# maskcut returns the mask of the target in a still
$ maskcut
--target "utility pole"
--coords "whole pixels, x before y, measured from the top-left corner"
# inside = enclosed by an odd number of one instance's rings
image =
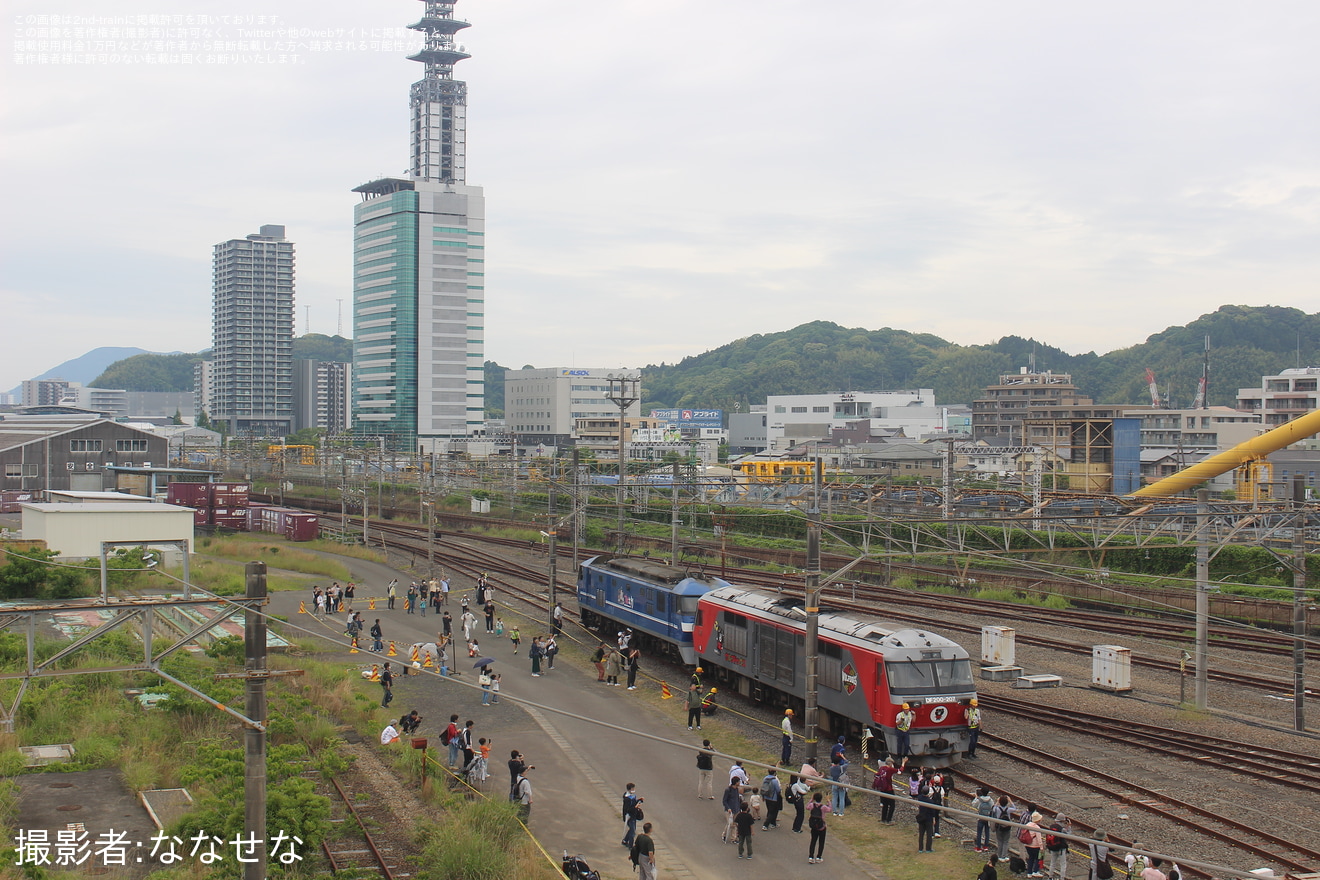
[[[580,535],[580,524],[581,511],[579,491],[579,473],[580,451],[575,445],[572,451],[572,493],[573,513],[571,518],[573,537],[572,563],[574,575],[576,578],[578,568]]]
[[[1208,702],[1208,625],[1209,603],[1209,544],[1208,540],[1209,524],[1208,489],[1199,489],[1197,493],[1197,533],[1195,574],[1196,586],[1195,621],[1195,655],[1196,675],[1194,693],[1194,706],[1199,710],[1206,710]]]
[[[1293,490],[1293,506],[1294,510],[1292,544],[1292,560],[1294,580],[1293,614],[1294,708],[1294,726],[1297,731],[1305,731],[1305,713],[1304,709],[1305,693],[1304,679],[1306,638],[1306,572],[1307,562],[1305,538],[1306,515],[1303,508],[1304,490],[1301,475],[1294,475]]]
[[[557,600],[557,538],[558,526],[556,521],[557,509],[557,482],[558,476],[557,463],[552,468],[548,497],[548,527],[547,531],[549,596],[548,605],[549,623],[553,633],[554,611]]]
[[[626,415],[628,407],[639,400],[639,377],[622,375],[618,376],[611,375],[607,377],[608,387],[606,397],[620,409],[619,430],[617,505],[617,525],[616,552],[622,554],[624,548],[626,459]]]
[[[265,880],[268,855],[266,848],[267,766],[267,739],[265,726],[267,714],[266,686],[267,682],[267,631],[266,618],[258,609],[258,601],[263,605],[267,597],[266,564],[261,562],[249,562],[245,569],[246,598],[250,600],[245,610],[246,698],[246,716],[252,723],[245,727],[245,810],[244,829],[248,840],[258,841],[259,859],[244,864],[244,880]]]
[[[806,660],[805,724],[806,728],[805,755],[808,759],[817,757],[818,721],[818,628],[821,587],[821,556],[820,545],[822,529],[820,506],[820,497],[822,485],[821,459],[817,456],[813,461],[813,489],[811,505],[808,509],[808,528],[805,581],[805,608],[806,618],[804,651]]]
[[[680,522],[678,493],[679,489],[680,463],[674,462],[672,470],[671,501],[671,549],[670,556],[671,564],[676,564],[678,559],[679,531]]]

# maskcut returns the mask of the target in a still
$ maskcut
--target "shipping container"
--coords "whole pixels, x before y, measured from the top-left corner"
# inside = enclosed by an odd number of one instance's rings
[[[212,505],[218,508],[244,508],[249,506],[250,496],[250,486],[246,483],[211,483]]]
[[[314,540],[319,537],[319,520],[316,514],[291,511],[285,518],[285,528],[284,533],[285,537],[292,541],[307,541]]]
[[[8,490],[0,492],[0,513],[20,513],[22,503],[32,503],[36,501],[36,493],[28,490]]]
[[[211,483],[184,482],[169,483],[167,489],[167,503],[175,505],[199,509],[212,507],[212,500]]]
[[[194,526],[207,526],[212,525],[212,509],[208,507],[206,508],[194,508]]]

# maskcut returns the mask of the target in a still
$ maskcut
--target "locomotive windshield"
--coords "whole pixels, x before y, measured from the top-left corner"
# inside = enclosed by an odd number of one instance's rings
[[[695,616],[698,610],[699,596],[678,596],[680,612],[683,616]]]
[[[969,658],[948,660],[930,660],[890,661],[885,664],[891,693],[897,695],[942,694],[962,693],[974,690],[973,676]]]

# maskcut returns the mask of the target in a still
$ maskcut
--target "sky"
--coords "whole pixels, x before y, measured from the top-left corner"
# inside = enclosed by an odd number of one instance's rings
[[[458,0],[457,15],[473,25],[458,36],[473,57],[456,67],[469,89],[468,183],[485,187],[487,211],[486,357],[507,366],[635,367],[678,360],[753,334],[783,331],[812,320],[931,333],[958,344],[986,344],[1013,333],[1078,352],[1120,349],[1229,303],[1317,308],[1320,271],[1320,5],[1311,0],[1075,3],[966,0]],[[0,239],[0,389],[103,345],[194,351],[210,346],[212,245],[281,224],[297,247],[296,331],[351,335],[351,229],[354,185],[407,170],[409,87],[423,67],[404,58],[418,47],[419,0],[10,0],[0,96],[0,140],[7,181]]]

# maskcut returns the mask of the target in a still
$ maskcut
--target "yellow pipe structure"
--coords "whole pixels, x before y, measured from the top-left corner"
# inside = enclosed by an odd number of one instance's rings
[[[1247,462],[1260,459],[1320,431],[1320,410],[1315,410],[1247,441],[1134,492],[1129,497],[1171,496],[1233,469]]]

